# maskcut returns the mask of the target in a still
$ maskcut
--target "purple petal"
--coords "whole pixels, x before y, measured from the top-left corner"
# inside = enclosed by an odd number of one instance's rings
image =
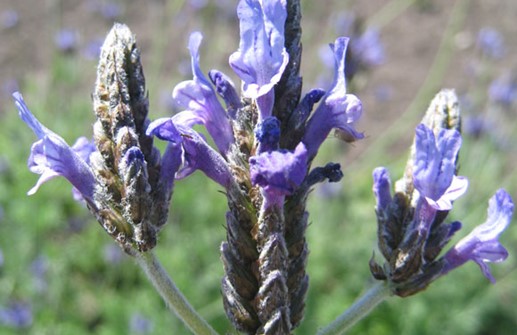
[[[377,210],[385,210],[392,200],[391,193],[391,181],[387,169],[383,167],[379,167],[373,170],[373,191],[377,201],[377,205],[376,206]]]
[[[207,144],[204,138],[198,133],[192,129],[190,124],[182,124],[183,119],[180,114],[168,119],[158,119],[150,124],[147,131],[147,135],[155,135],[161,139],[169,141],[175,145],[176,146],[167,148],[171,150],[170,157],[166,157],[167,151],[164,155],[164,160],[172,160],[167,164],[171,167],[165,171],[175,171],[182,161],[183,165],[176,175],[177,178],[184,178],[192,173],[196,170],[200,170],[212,179],[227,189],[233,180],[232,175],[227,163],[221,155]],[[176,145],[181,144],[183,148],[181,152],[183,155],[182,159],[179,159],[178,147]]]
[[[345,55],[348,42],[348,38],[342,37],[337,39],[331,47],[334,53],[335,63],[335,72],[333,85],[308,122],[305,135],[302,140],[306,146],[311,158],[315,156],[320,146],[332,129],[336,129],[338,136],[352,140],[364,138],[364,134],[357,132],[354,127],[355,122],[359,119],[362,113],[362,102],[354,95],[350,94],[346,94],[345,67]]]
[[[448,251],[444,257],[445,266],[441,274],[445,274],[468,261],[471,260],[477,263],[480,267],[483,273],[490,281],[495,282],[486,263],[489,262],[500,262],[505,260],[508,256],[507,250],[502,246],[498,240],[499,236],[508,226],[512,218],[514,205],[509,194],[500,188],[496,193],[489,201],[488,213],[486,222],[478,226],[469,234],[461,240],[452,248]]]
[[[220,71],[214,70],[209,71],[209,76],[213,84],[215,85],[217,93],[222,97],[226,104],[230,117],[234,119],[236,116],[236,110],[241,107],[241,102],[234,85],[230,78]]]
[[[282,201],[284,196],[292,194],[302,183],[307,172],[307,168],[308,160],[307,151],[302,142],[292,152],[285,150],[280,150],[262,153],[256,156],[250,157],[250,173],[252,184],[260,186],[265,192],[265,196],[271,205],[278,204]]]
[[[276,1],[270,0],[241,0],[238,5],[237,12],[240,22],[240,42],[238,51],[232,54],[229,59],[230,65],[243,82],[243,96],[256,99],[267,94],[280,79],[287,65],[289,57],[284,45],[284,26],[287,15],[285,0]],[[272,105],[263,109],[261,113],[264,118],[271,114]]]
[[[155,136],[162,140],[168,141],[169,142],[162,156],[160,174],[160,180],[163,186],[164,192],[168,193],[172,191],[176,175],[183,162],[183,152],[181,144],[183,143],[183,139],[179,131],[174,124],[171,118],[161,118],[150,123],[146,131],[147,136]]]
[[[415,188],[419,191],[422,196],[431,201],[436,209],[448,210],[452,205],[452,201],[463,194],[466,189],[467,183],[466,179],[462,178],[455,178],[456,160],[461,144],[461,135],[457,130],[440,129],[436,139],[433,131],[421,123],[416,129],[416,136],[415,141],[416,151],[415,155],[414,180]],[[445,198],[441,199],[443,195]]]
[[[57,176],[64,176],[74,186],[87,201],[93,203],[93,194],[95,183],[95,177],[87,162],[81,156],[88,152],[89,149],[85,150],[80,144],[76,146],[78,153],[72,148],[59,136],[42,125],[34,116],[27,107],[20,93],[16,92],[12,95],[21,118],[34,132],[41,139],[33,144],[28,162],[29,171],[42,175],[37,183],[28,193],[29,195],[34,194],[43,183]]]
[[[191,54],[192,70],[194,76],[193,80],[181,82],[173,89],[173,97],[178,104],[187,109],[187,112],[193,115],[199,123],[204,124],[207,130],[212,137],[218,148],[221,153],[225,154],[233,141],[233,132],[227,115],[220,103],[210,83],[203,74],[199,66],[199,47],[203,36],[198,32],[191,34],[189,41],[189,49]]]

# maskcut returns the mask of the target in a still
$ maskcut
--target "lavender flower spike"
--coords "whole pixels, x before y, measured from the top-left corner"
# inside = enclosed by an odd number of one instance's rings
[[[488,212],[486,222],[478,226],[469,234],[457,243],[453,248],[448,251],[444,257],[445,264],[441,274],[443,275],[467,262],[471,260],[477,263],[485,276],[494,284],[495,279],[490,272],[487,262],[503,262],[508,256],[508,251],[502,246],[498,240],[499,236],[508,226],[512,217],[514,205],[510,195],[505,190],[499,189],[489,202]]]
[[[349,39],[345,37],[340,37],[330,46],[334,52],[335,64],[334,80],[332,86],[321,102],[308,122],[305,134],[301,141],[306,145],[310,159],[315,156],[320,146],[326,138],[332,129],[336,129],[337,135],[350,141],[364,138],[363,134],[355,130],[354,124],[360,117],[362,113],[362,102],[354,95],[346,93],[345,68],[345,55]]]
[[[286,0],[241,0],[238,5],[237,12],[240,22],[240,42],[238,51],[232,54],[229,59],[230,65],[243,82],[243,96],[257,100],[261,119],[271,116],[274,100],[273,86],[279,82],[289,60],[289,56],[284,46],[284,26],[287,15],[286,8]]]
[[[232,129],[227,115],[224,109],[221,105],[210,83],[201,70],[199,64],[199,48],[202,40],[202,36],[200,32],[195,32],[190,35],[188,47],[191,55],[192,71],[195,79],[179,83],[174,89],[172,94],[177,103],[188,110],[181,113],[191,114],[191,119],[194,124],[204,124],[207,130],[212,137],[220,152],[224,154],[228,151],[230,144],[234,142]]]
[[[30,171],[41,175],[35,186],[27,193],[30,195],[34,194],[42,184],[57,176],[64,176],[74,186],[88,203],[93,204],[93,192],[96,181],[93,173],[89,165],[80,155],[85,155],[84,146],[78,144],[71,148],[65,141],[65,140],[41,124],[28,109],[22,96],[19,92],[14,92],[13,97],[21,118],[33,131],[39,139],[38,141],[33,144],[28,162]]]
[[[461,146],[461,135],[457,130],[439,129],[436,139],[432,130],[423,124],[419,124],[416,129],[416,133],[415,144],[416,148],[414,174],[414,181],[415,187],[426,200],[431,207],[438,210],[450,210],[452,207],[452,202],[462,195],[467,190],[468,182],[466,178],[455,176],[456,164],[457,155]]]

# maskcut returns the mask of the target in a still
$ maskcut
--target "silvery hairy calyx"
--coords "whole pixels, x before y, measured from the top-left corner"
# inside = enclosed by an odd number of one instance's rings
[[[175,182],[199,170],[222,187],[227,197],[226,238],[220,248],[224,272],[221,284],[222,300],[228,318],[237,330],[247,334],[291,334],[304,318],[304,306],[309,283],[306,267],[309,250],[305,236],[309,215],[305,208],[308,196],[315,183],[338,182],[343,176],[340,165],[333,162],[320,167],[312,164],[321,144],[331,134],[350,143],[365,137],[355,126],[363,111],[359,97],[347,92],[345,71],[348,37],[339,37],[330,45],[334,58],[334,79],[323,89],[309,89],[302,95],[300,6],[298,1],[241,0],[236,8],[240,24],[240,42],[237,50],[229,56],[229,64],[241,82],[240,94],[228,75],[216,70],[205,73],[200,67],[201,32],[193,32],[188,39],[193,79],[178,84],[172,91],[173,98],[184,110],[172,116],[151,121],[148,117],[149,106],[140,56],[134,36],[126,25],[115,23],[102,48],[93,95],[93,109],[97,119],[93,128],[93,142],[83,136],[71,147],[59,136],[41,124],[29,110],[20,93],[13,94],[22,119],[40,139],[32,147],[28,164],[31,171],[42,175],[30,195],[51,178],[62,175],[72,183],[74,198],[85,203],[101,225],[128,254],[135,257],[168,305],[194,334],[216,334],[178,290],[151,252],[158,242],[157,235],[166,222]],[[376,200],[379,250],[370,261],[371,272],[380,283],[331,324],[320,329],[320,334],[340,334],[389,295],[408,296],[423,290],[433,281],[469,260],[478,263],[487,279],[494,280],[486,263],[503,261],[508,254],[497,238],[510,222],[513,209],[512,199],[504,190],[499,190],[490,201],[487,221],[442,255],[442,250],[462,224],[445,222],[454,201],[467,191],[467,179],[458,175],[458,156],[461,142],[459,105],[453,91],[443,90],[436,96],[415,133],[415,139],[403,178],[395,184],[393,196],[388,171],[380,166],[373,173],[373,189]],[[155,137],[167,143],[162,153],[152,144]],[[203,135],[192,127],[203,125],[207,135]],[[377,261],[379,251],[385,261]],[[211,137],[212,147],[205,136]]]

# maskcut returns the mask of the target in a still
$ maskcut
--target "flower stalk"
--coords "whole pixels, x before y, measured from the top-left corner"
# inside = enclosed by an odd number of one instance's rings
[[[134,256],[138,264],[145,273],[170,310],[196,335],[216,335],[218,334],[207,322],[203,317],[199,315],[186,299],[175,284],[152,251],[146,252],[135,252]]]
[[[385,282],[377,282],[362,296],[342,314],[338,317],[326,327],[318,331],[317,335],[339,335],[344,333],[372,311],[376,307],[387,298],[392,295],[391,290]]]

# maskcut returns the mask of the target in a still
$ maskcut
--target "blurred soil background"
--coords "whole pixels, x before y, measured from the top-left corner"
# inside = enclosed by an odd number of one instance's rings
[[[28,199],[24,194],[38,179],[24,166],[33,138],[28,128],[17,118],[10,93],[20,90],[33,114],[71,143],[79,136],[90,134],[94,118],[90,105],[99,49],[113,22],[123,22],[131,28],[140,47],[150,100],[150,119],[157,119],[177,111],[170,94],[176,84],[191,77],[187,44],[189,32],[202,31],[201,66],[204,72],[216,67],[238,81],[228,65],[228,56],[238,48],[239,33],[234,0],[147,1],[55,0],[4,0],[0,2],[0,118],[3,125],[0,148],[0,334],[122,334],[187,334],[186,330],[171,318],[132,262],[117,251],[101,229],[71,197],[66,182],[43,186],[38,194]],[[500,187],[505,187],[517,199],[517,176],[513,169],[517,161],[516,130],[517,102],[517,2],[513,0],[392,0],[352,1],[339,0],[305,1],[302,8],[304,93],[315,87],[327,88],[332,79],[332,63],[328,64],[328,44],[340,35],[352,35],[351,46],[367,32],[372,32],[370,55],[349,83],[349,90],[361,98],[365,112],[357,128],[367,135],[366,139],[347,146],[331,137],[318,159],[340,161],[346,175],[341,185],[317,187],[311,206],[311,225],[308,232],[311,253],[309,267],[312,283],[305,323],[296,334],[314,334],[317,327],[335,318],[369,283],[368,260],[375,245],[375,227],[370,175],[374,166],[387,165],[396,179],[401,173],[416,125],[439,88],[454,88],[459,96],[464,117],[465,144],[460,173],[470,178],[469,200],[461,200],[453,219],[468,220],[462,236],[485,219],[487,199]],[[505,264],[492,266],[501,282],[492,287],[472,263],[448,283],[435,283],[423,294],[406,300],[394,299],[379,308],[351,333],[388,334],[510,334],[517,328],[516,268],[517,229],[514,225],[506,235],[506,244],[513,254]],[[179,182],[174,195],[170,226],[165,227],[157,250],[185,293],[219,331],[229,331],[217,290],[222,272],[217,248],[224,235],[225,201],[211,185],[212,196],[205,195],[205,180],[199,174],[191,181]],[[26,309],[18,323],[9,323],[8,311],[18,304]]]

